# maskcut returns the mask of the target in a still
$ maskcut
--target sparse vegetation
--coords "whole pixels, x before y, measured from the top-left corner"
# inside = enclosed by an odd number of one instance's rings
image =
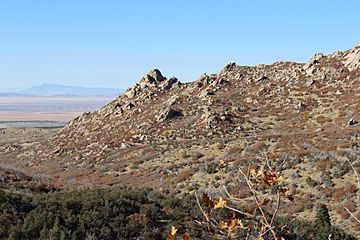
[[[8,141],[10,131],[6,130],[0,142],[0,189],[21,193],[31,208],[22,209],[13,219],[9,219],[5,229],[13,238],[27,230],[23,227],[35,221],[34,216],[42,220],[49,218],[49,225],[30,228],[32,234],[61,239],[65,236],[71,239],[75,229],[80,226],[81,236],[89,239],[113,237],[118,238],[144,237],[142,230],[150,227],[152,236],[166,237],[172,229],[180,239],[186,233],[195,238],[210,232],[198,227],[198,222],[206,222],[203,215],[188,215],[186,211],[194,211],[173,199],[186,193],[191,196],[196,192],[201,196],[206,189],[210,199],[231,198],[224,194],[224,186],[228,189],[230,196],[246,200],[228,205],[243,212],[251,209],[255,216],[244,220],[253,222],[251,234],[258,235],[263,225],[257,223],[273,217],[277,194],[280,188],[295,200],[290,202],[283,194],[272,226],[267,224],[264,237],[270,238],[271,229],[278,232],[289,239],[327,239],[337,226],[356,236],[360,236],[359,185],[355,184],[360,173],[359,70],[345,64],[347,55],[353,54],[354,49],[328,56],[317,55],[306,64],[286,62],[251,67],[229,64],[217,74],[204,75],[194,82],[182,84],[176,79],[167,79],[156,69],[145,75],[140,82],[100,110],[80,116],[56,133],[36,130],[16,130],[17,141]],[[121,185],[159,189],[176,207],[176,213],[162,201],[149,202],[140,197],[134,211],[123,217],[117,227],[103,223],[105,218],[113,219],[105,209],[106,217],[96,211],[107,207],[108,194],[113,191],[122,196],[115,187]],[[284,179],[279,186],[249,188],[248,170],[258,173],[265,164],[266,173],[275,176],[280,172]],[[66,196],[81,205],[89,200],[88,204],[97,208],[85,213],[102,228],[93,232],[91,223],[81,219],[83,212],[73,211],[55,200]],[[200,198],[200,203],[211,216],[219,222],[231,224],[231,211],[208,209]],[[320,204],[326,204],[332,224],[321,225],[313,210]],[[254,190],[260,200],[270,201],[263,206],[264,216],[259,216],[259,207],[254,200]],[[114,186],[114,188],[76,192],[65,191],[90,187],[94,188]],[[97,191],[101,191],[101,204],[91,195]],[[60,189],[65,190],[61,193],[39,194]],[[160,214],[153,218],[149,215],[155,208]],[[40,134],[28,141],[27,133]],[[145,213],[140,210],[142,204],[149,205]],[[120,226],[125,235],[113,230]],[[316,234],[316,228],[323,232],[322,236]],[[198,203],[192,198],[192,207]],[[38,204],[45,208],[47,213],[41,210]],[[287,225],[282,223],[282,218],[288,221]],[[132,203],[131,197],[123,197]],[[98,214],[98,220],[91,214]],[[122,208],[122,202],[116,206]]]

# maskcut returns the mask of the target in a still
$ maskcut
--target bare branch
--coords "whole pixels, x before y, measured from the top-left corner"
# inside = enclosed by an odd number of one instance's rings
[[[348,162],[352,169],[357,179],[358,190],[360,190],[360,179],[359,175],[356,170],[352,163],[351,162],[348,158],[345,158],[347,162]],[[350,215],[353,219],[359,223],[360,223],[360,221],[348,208],[344,207],[345,209]]]
[[[228,191],[225,185],[222,185],[225,192],[228,197],[232,200],[239,202],[243,201],[243,199],[238,198],[231,195]]]
[[[260,237],[263,236],[270,231],[269,227],[268,229],[259,235]]]
[[[241,214],[251,218],[252,216],[253,218],[253,215],[242,211],[236,209],[228,206],[225,206],[225,208]]]
[[[277,239],[276,233],[272,226],[268,221],[265,213],[261,206],[261,204],[258,197],[256,192],[253,188],[252,184],[250,180],[240,168],[239,170],[240,172],[243,176],[247,184],[249,189],[252,193],[254,197],[257,207],[261,213],[263,219],[267,228],[269,228],[275,240]]]
[[[359,223],[360,223],[360,220],[354,215],[353,214],[347,207],[344,207],[344,208],[351,216],[351,217]]]
[[[360,191],[360,179],[359,175],[356,170],[355,168],[348,158],[345,158],[347,162],[348,162],[352,169],[355,174],[355,175],[357,179],[358,188]]]
[[[217,221],[215,220],[216,225],[215,223],[214,225],[214,219],[210,219],[201,206],[200,202],[196,193],[195,191],[195,193],[196,201],[200,210],[208,223],[211,224],[212,227],[218,230],[221,234],[225,234],[224,231],[220,230],[217,225],[218,225]]]
[[[267,166],[270,172],[271,171],[273,170],[270,163],[269,159],[266,153],[267,152],[262,151],[262,153],[265,157]]]
[[[277,193],[277,198],[276,207],[271,220],[270,223],[271,227],[279,210],[281,197],[280,191],[278,188]]]
[[[208,223],[209,222],[210,222],[208,215],[207,215],[201,206],[201,204],[200,203],[197,195],[195,191],[195,195],[198,206],[200,210],[204,216]]]
[[[281,169],[283,166],[287,161],[287,159],[289,155],[289,153],[287,153],[283,161],[278,168],[278,169],[282,170]]]

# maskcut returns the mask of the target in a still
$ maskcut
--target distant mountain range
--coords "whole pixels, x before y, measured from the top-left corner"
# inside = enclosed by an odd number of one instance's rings
[[[7,97],[7,96],[11,97],[15,97],[17,96],[21,97],[30,96],[34,96],[32,95],[24,94],[13,92],[0,92],[0,97],[5,97],[3,96]]]
[[[0,96],[116,96],[120,94],[124,90],[119,89],[105,88],[98,88],[94,87],[92,88],[76,86],[61,85],[59,84],[44,83],[44,84],[38,86],[34,86],[22,91],[16,92],[11,92],[1,93],[0,91]]]

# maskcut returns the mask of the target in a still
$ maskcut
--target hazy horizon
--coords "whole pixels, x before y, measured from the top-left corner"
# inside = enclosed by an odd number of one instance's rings
[[[44,82],[37,85],[26,86],[21,88],[15,88],[11,89],[8,91],[2,89],[1,88],[0,93],[20,93],[34,87],[48,86],[47,85],[63,87],[88,88],[108,89],[117,90],[121,90],[123,89],[115,88],[106,87],[98,86],[88,86],[72,84],[66,84],[56,83]]]

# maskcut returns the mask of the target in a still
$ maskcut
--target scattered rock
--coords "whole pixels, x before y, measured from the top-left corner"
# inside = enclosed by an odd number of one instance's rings
[[[218,78],[210,84],[213,88],[214,87],[225,85],[229,83],[229,81],[225,79],[220,77],[221,78]]]
[[[156,80],[152,77],[150,75],[146,75],[140,80],[139,85],[141,89],[142,87],[142,89],[147,87],[154,86],[156,82]]]
[[[122,107],[122,104],[120,103],[116,103],[114,107],[114,109],[118,109]]]
[[[177,95],[175,95],[170,98],[169,99],[165,104],[166,106],[170,107],[174,105],[178,102],[179,98]]]
[[[358,44],[355,48],[351,49],[350,53],[348,53],[345,57],[345,66],[349,69],[347,70],[352,71],[359,68],[360,66],[360,48]]]
[[[210,84],[211,83],[211,79],[210,76],[209,76],[205,73],[202,75],[196,80],[198,88],[199,87],[206,86]]]
[[[136,91],[135,87],[129,89],[123,94],[126,96],[130,99],[132,99],[137,95],[137,91]]]
[[[143,135],[142,134],[139,138],[140,141],[143,141],[147,139],[147,136]]]
[[[64,153],[66,153],[66,149],[62,148],[61,149],[60,147],[56,149],[51,153],[55,155],[60,155]]]
[[[306,73],[310,75],[315,73],[316,69],[315,70],[315,66],[319,65],[321,62],[325,57],[325,55],[321,53],[317,53],[311,58],[309,62],[304,65],[303,69],[304,69]]]
[[[326,57],[325,56],[323,53],[318,53],[314,55],[306,65],[305,63],[304,69],[307,69],[315,65],[319,65],[320,64],[322,59]]]
[[[254,81],[258,83],[259,83],[269,80],[269,78],[268,77],[263,75],[264,76],[262,76],[259,78]]]
[[[228,64],[220,71],[220,74],[228,72],[232,70],[236,67],[236,63],[233,62]]]
[[[214,91],[211,90],[207,88],[203,90],[202,90],[199,95],[199,98],[204,99],[208,97],[209,96],[213,96],[215,94]]]
[[[126,108],[124,109],[130,110],[134,108],[135,106],[136,105],[131,102],[128,102],[124,107]]]
[[[359,124],[359,121],[352,118],[351,118],[348,123],[349,126],[353,126]]]
[[[173,86],[174,84],[178,83],[178,79],[174,77],[171,78],[165,81],[163,85],[162,84],[162,89],[165,90],[170,90]]]
[[[314,80],[309,80],[304,84],[308,87],[312,86],[315,82]]]
[[[156,117],[157,122],[162,122],[170,120],[175,118],[182,117],[183,115],[182,111],[180,109],[176,109],[171,107],[169,107],[160,112],[157,118]]]
[[[157,82],[162,82],[160,81],[166,80],[166,77],[163,76],[161,72],[158,69],[154,69],[150,71],[147,75],[149,76]]]
[[[123,143],[125,142],[121,143],[121,146],[119,146],[123,149],[127,148],[131,146],[131,144],[127,143]]]
[[[226,121],[231,122],[233,117],[229,110],[225,109],[225,111],[224,112],[220,114],[212,111],[210,107],[204,107],[203,113],[201,117],[202,120],[202,124],[205,124],[206,128],[216,128],[219,123],[219,122]]]
[[[213,113],[207,113],[203,115],[203,122],[201,123],[205,124],[206,128],[216,128],[216,125],[217,127],[219,121],[221,120],[217,114]]]
[[[151,87],[155,87],[166,80],[168,80],[161,73],[158,69],[153,69],[147,74],[142,77],[139,82],[135,84],[136,85],[132,87],[127,90],[124,94],[127,98],[132,99],[133,99],[146,89]],[[173,78],[169,79],[163,86],[163,88],[170,89],[175,82],[177,82],[177,79],[173,77]]]
[[[139,82],[116,99],[100,110],[78,118],[72,127],[62,130],[47,143],[39,144],[38,150],[42,155],[26,155],[20,160],[25,160],[46,166],[50,166],[47,161],[52,160],[60,165],[65,163],[61,159],[74,160],[79,168],[93,167],[95,169],[103,164],[110,168],[114,165],[130,162],[140,149],[155,152],[159,157],[152,167],[165,169],[169,159],[165,157],[180,146],[192,148],[198,144],[211,148],[212,142],[224,141],[233,144],[241,144],[255,154],[257,147],[250,147],[257,141],[253,135],[259,136],[259,142],[268,139],[269,148],[280,155],[294,145],[299,151],[326,148],[328,143],[341,143],[336,134],[329,134],[330,130],[342,131],[344,126],[338,126],[326,116],[333,114],[343,114],[342,106],[346,106],[346,113],[353,113],[351,121],[344,123],[352,126],[360,123],[356,114],[358,107],[358,74],[347,69],[345,62],[351,67],[360,46],[350,51],[340,52],[326,57],[321,54],[315,55],[307,64],[287,62],[278,62],[270,65],[248,66],[238,66],[234,63],[226,65],[220,73],[208,75],[204,74],[196,81],[180,85],[177,78],[165,78],[159,70],[155,69],[146,74]],[[154,175],[150,169],[138,169],[145,174]],[[323,182],[331,186],[323,175]],[[284,148],[277,152],[278,147]],[[1,158],[3,153],[0,146]],[[319,117],[320,113],[325,116]],[[288,138],[292,141],[286,142]],[[320,138],[328,134],[325,138]]]
[[[260,87],[256,94],[258,95],[256,96],[261,96],[271,93],[271,87],[269,86],[263,86],[261,87]]]

